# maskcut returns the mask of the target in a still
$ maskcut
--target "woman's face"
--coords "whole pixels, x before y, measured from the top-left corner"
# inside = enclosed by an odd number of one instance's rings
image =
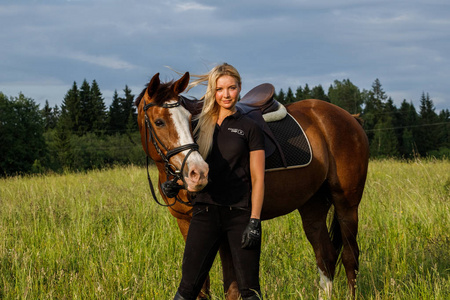
[[[223,109],[232,110],[237,103],[241,88],[237,80],[233,77],[229,75],[223,75],[217,79],[216,86],[215,98],[218,105]]]

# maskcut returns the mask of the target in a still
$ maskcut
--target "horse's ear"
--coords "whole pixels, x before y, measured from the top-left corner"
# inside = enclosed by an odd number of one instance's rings
[[[176,95],[180,94],[181,93],[185,90],[189,83],[190,77],[189,72],[186,72],[181,78],[174,83],[172,88]]]
[[[154,97],[153,96],[156,92],[160,84],[159,73],[156,73],[152,78],[149,84],[148,85],[147,89],[147,93],[150,98]]]

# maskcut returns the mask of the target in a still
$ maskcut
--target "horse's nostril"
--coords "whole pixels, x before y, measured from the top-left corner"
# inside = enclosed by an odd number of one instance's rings
[[[194,169],[193,171],[192,169],[189,175],[189,178],[194,181],[198,181],[200,177],[200,175],[197,171],[197,170]]]

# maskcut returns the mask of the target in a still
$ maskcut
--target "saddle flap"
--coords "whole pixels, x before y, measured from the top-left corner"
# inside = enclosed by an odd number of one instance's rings
[[[276,140],[273,135],[272,132],[264,120],[261,113],[260,109],[256,107],[251,107],[240,102],[236,104],[236,106],[242,114],[247,116],[253,120],[263,131],[265,135],[265,154],[266,158],[273,154],[278,147]]]

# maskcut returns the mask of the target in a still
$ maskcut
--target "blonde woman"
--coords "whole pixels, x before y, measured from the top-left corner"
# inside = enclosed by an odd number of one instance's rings
[[[260,217],[264,195],[264,173],[265,167],[264,134],[257,124],[242,114],[236,107],[241,89],[241,78],[237,70],[231,65],[225,63],[214,67],[208,74],[193,77],[198,79],[191,83],[191,87],[207,82],[207,90],[203,98],[204,103],[202,111],[198,117],[194,132],[201,154],[209,165],[209,181],[205,189],[197,194],[192,201],[194,205],[192,218],[186,242],[182,268],[182,279],[174,300],[196,299],[213,263],[221,242],[226,238],[230,246],[240,292],[243,299],[262,299],[259,282],[259,266],[261,243],[261,230]]]

